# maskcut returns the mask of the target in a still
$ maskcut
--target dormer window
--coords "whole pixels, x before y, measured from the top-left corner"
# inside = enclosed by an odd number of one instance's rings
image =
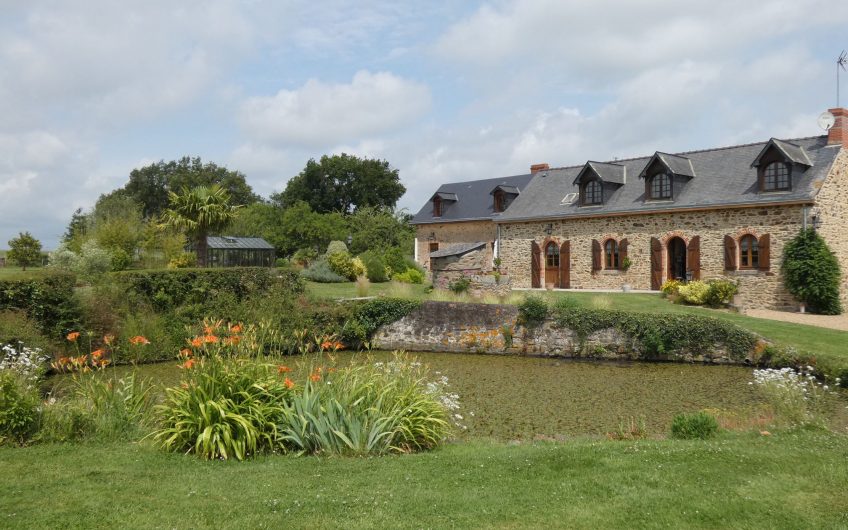
[[[599,180],[594,179],[585,183],[582,190],[582,199],[581,203],[584,205],[599,205],[603,203],[603,185]]]
[[[756,168],[760,192],[768,192],[791,191],[793,174],[801,174],[813,165],[804,148],[798,145],[772,138],[765,145],[751,165]]]
[[[442,213],[442,201],[440,197],[437,196],[433,198],[433,216],[436,217],[441,217]]]
[[[650,198],[653,200],[668,200],[673,198],[672,190],[672,177],[667,173],[664,172],[656,174],[650,178]]]
[[[781,161],[777,161],[766,165],[763,171],[762,187],[763,191],[787,191],[791,189],[791,168],[788,163]]]

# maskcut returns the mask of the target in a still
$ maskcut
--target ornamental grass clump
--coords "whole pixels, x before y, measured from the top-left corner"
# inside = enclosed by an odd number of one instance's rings
[[[284,422],[279,429],[286,448],[302,454],[380,455],[390,453],[406,453],[434,448],[445,440],[452,430],[452,420],[459,421],[463,418],[458,412],[458,396],[446,391],[447,381],[444,377],[432,382],[425,366],[399,353],[392,362],[355,364],[333,372],[319,368],[312,373],[301,390],[295,393],[285,407]]]
[[[717,432],[719,427],[716,418],[710,414],[704,411],[690,414],[685,413],[676,415],[673,419],[671,427],[671,432],[672,438],[679,439],[707,439],[713,437]]]
[[[801,426],[824,426],[826,422],[826,403],[831,392],[827,385],[819,383],[813,374],[813,367],[808,366],[798,372],[793,368],[769,369],[760,369],[754,370],[754,380],[750,384],[757,387],[774,411],[777,420],[785,425],[790,427]]]

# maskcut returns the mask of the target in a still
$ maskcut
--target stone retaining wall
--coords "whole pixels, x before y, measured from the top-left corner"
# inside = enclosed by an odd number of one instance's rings
[[[596,331],[583,340],[572,330],[559,327],[551,319],[534,328],[527,328],[518,324],[518,308],[514,306],[486,304],[471,304],[444,302],[424,302],[422,306],[400,320],[377,330],[372,341],[378,349],[466,353],[512,354],[518,355],[625,360],[645,359],[642,345],[613,328]],[[727,351],[717,346],[705,352],[680,351],[666,353],[667,360],[734,364]]]

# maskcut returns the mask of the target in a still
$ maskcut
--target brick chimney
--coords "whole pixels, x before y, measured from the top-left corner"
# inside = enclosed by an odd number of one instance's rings
[[[848,148],[848,109],[842,108],[833,108],[828,110],[835,118],[835,122],[828,132],[828,145],[840,145],[843,147]]]
[[[531,165],[530,169],[530,173],[533,174],[537,172],[546,170],[550,169],[549,164],[547,163],[538,163],[540,164],[535,164]],[[843,109],[839,109],[843,111],[845,110]]]

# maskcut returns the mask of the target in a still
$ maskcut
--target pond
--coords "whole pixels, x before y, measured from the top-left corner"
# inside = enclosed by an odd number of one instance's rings
[[[763,413],[763,405],[754,386],[747,384],[753,379],[750,367],[694,364],[580,361],[551,358],[443,353],[411,353],[431,368],[449,378],[451,390],[459,394],[462,407],[463,422],[468,428],[463,437],[490,438],[505,440],[544,438],[564,438],[581,435],[604,435],[631,421],[643,422],[650,435],[667,435],[673,415],[710,408],[726,417],[753,418]],[[166,385],[178,384],[181,373],[175,362],[140,366],[142,373]],[[371,356],[375,362],[391,360],[391,352],[352,353],[341,352],[337,355],[339,364]],[[838,407],[833,407],[833,425],[843,432],[848,423],[844,394]],[[291,358],[289,365],[296,365],[301,359]],[[118,374],[131,368],[117,367]]]

